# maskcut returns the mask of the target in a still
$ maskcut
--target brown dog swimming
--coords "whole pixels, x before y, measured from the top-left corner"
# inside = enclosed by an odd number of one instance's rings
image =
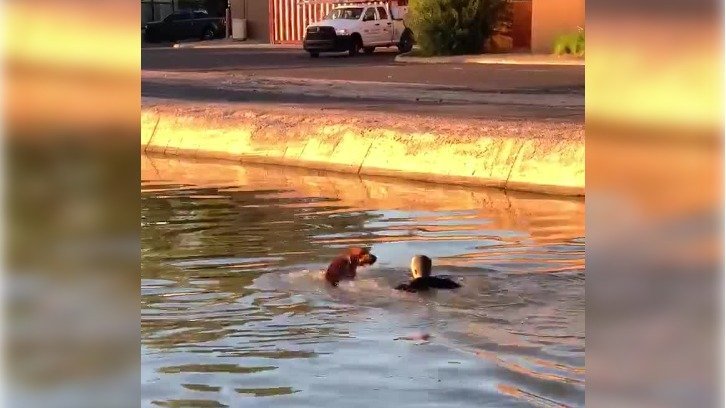
[[[334,259],[325,272],[325,279],[333,286],[337,286],[341,280],[351,280],[356,278],[356,270],[358,266],[371,265],[377,261],[376,255],[371,254],[369,249],[358,247],[351,247],[344,253]]]

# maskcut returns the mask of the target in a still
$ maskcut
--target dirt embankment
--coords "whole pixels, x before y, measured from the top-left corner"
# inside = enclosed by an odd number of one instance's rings
[[[492,186],[507,189],[569,195],[584,195],[585,177],[584,125],[575,123],[516,120],[465,120],[402,114],[368,113],[361,115],[354,112],[284,107],[239,109],[233,104],[189,104],[165,100],[145,100],[142,107],[141,128],[141,147],[143,151],[191,157],[204,157],[243,161],[272,163],[361,174],[373,174],[436,182]]]

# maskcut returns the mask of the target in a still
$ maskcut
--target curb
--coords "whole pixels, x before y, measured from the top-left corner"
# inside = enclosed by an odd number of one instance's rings
[[[191,107],[171,102],[151,107],[141,107],[141,149],[145,152],[193,158],[211,158],[247,162],[277,164],[347,173],[383,176],[448,184],[470,185],[567,196],[585,196],[585,138],[561,138],[556,134],[542,135],[543,130],[530,126],[519,136],[500,136],[501,130],[470,127],[462,134],[461,125],[443,125],[431,130],[414,130],[420,123],[397,129],[377,121],[359,117],[341,123],[341,115],[323,114],[314,117],[303,112],[240,111],[232,107],[219,106]]]
[[[176,43],[165,45],[151,45],[154,43],[142,43],[141,51],[154,50],[189,49],[247,49],[270,50],[277,50],[302,49],[299,45],[281,44],[255,43],[247,43],[243,41],[237,42],[233,42],[218,40],[214,40],[210,41],[200,41]]]
[[[503,56],[494,57],[490,54],[485,56],[450,56],[428,57],[416,57],[405,54],[400,54],[395,57],[395,62],[406,63],[429,64],[456,64],[460,63],[473,64],[512,65],[544,65],[567,66],[585,66],[585,59],[555,59],[558,57],[542,58],[534,58],[530,55],[526,55],[521,57],[511,56],[507,57]]]
[[[200,42],[178,43],[174,44],[171,48],[184,48],[207,49],[261,49],[270,50],[303,49],[298,45],[278,44],[256,43],[234,42],[225,41],[224,43],[216,43],[209,41],[211,42]]]

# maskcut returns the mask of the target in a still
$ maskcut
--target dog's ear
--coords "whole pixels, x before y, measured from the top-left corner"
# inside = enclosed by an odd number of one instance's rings
[[[358,257],[370,253],[370,251],[368,248],[358,247],[350,247],[348,251],[348,255],[351,256]]]

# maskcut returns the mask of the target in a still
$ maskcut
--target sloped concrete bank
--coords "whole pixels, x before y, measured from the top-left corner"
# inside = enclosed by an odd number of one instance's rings
[[[276,108],[252,107],[225,103],[204,105],[162,100],[142,102],[141,125],[141,150],[178,156],[214,158],[238,161],[280,164],[361,174],[379,175],[435,182],[484,186],[561,195],[584,196],[585,178],[585,158],[584,125],[577,123],[560,123],[513,121],[464,121],[460,119],[441,117],[433,118],[404,114],[358,113],[284,107]]]

